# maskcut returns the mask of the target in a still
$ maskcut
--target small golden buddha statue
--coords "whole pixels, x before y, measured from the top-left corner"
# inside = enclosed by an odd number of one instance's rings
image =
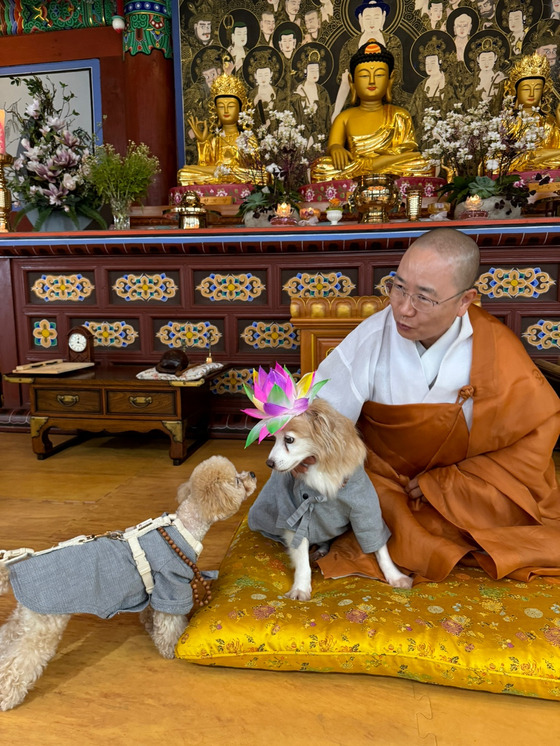
[[[560,106],[552,115],[550,102],[553,94],[549,60],[544,56],[535,53],[524,57],[511,69],[506,86],[506,95],[514,95],[514,106],[524,110],[533,115],[538,126],[544,128],[544,135],[536,145],[535,149],[522,154],[512,163],[511,171],[530,171],[544,169],[560,169]],[[514,135],[517,127],[522,127],[521,119],[514,126]]]
[[[240,134],[239,117],[240,112],[246,110],[248,102],[245,85],[238,77],[224,73],[215,79],[211,86],[210,121],[202,121],[192,115],[187,120],[197,140],[198,165],[186,165],[177,172],[179,185],[229,183],[260,183],[259,174],[244,166],[244,160],[237,143]],[[258,145],[255,138],[249,138],[248,143],[249,148],[257,149]],[[215,134],[210,133],[215,131],[217,125],[220,130]]]
[[[432,175],[432,168],[419,152],[411,116],[406,109],[391,104],[391,88],[394,75],[394,56],[382,45],[372,40],[359,48],[350,61],[350,83],[353,103],[360,103],[343,111],[335,118],[330,131],[326,156],[316,160],[311,166],[311,177],[313,182],[352,178],[363,175],[388,173],[400,175]]]

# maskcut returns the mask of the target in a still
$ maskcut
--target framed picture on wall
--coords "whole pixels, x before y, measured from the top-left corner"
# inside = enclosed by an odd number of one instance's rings
[[[0,67],[0,108],[7,110],[5,130],[7,152],[16,157],[20,140],[19,121],[8,112],[15,107],[20,114],[24,114],[32,99],[24,85],[12,84],[12,78],[25,78],[34,75],[52,84],[57,92],[55,98],[55,106],[62,106],[63,91],[70,92],[75,96],[71,103],[71,111],[77,112],[73,119],[73,129],[81,128],[92,134],[97,143],[102,144],[102,110],[99,60],[92,59],[73,61],[4,67]]]

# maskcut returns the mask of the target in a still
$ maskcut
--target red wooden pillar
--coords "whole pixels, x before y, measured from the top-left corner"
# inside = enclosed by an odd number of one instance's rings
[[[145,142],[159,159],[161,172],[155,179],[148,193],[146,204],[160,205],[167,204],[169,188],[177,184],[176,134],[173,67],[171,37],[171,14],[169,2],[165,2],[156,3],[142,2],[143,11],[138,11],[134,2],[125,3],[124,7],[126,27],[123,40],[123,48],[125,72],[125,105],[127,139],[138,143]]]

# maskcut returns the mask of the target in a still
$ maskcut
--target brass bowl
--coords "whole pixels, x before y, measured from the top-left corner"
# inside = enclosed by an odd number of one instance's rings
[[[389,221],[388,214],[398,201],[399,193],[396,183],[398,176],[391,174],[369,174],[358,177],[357,184],[353,197],[355,205],[361,216],[361,223],[384,223]]]

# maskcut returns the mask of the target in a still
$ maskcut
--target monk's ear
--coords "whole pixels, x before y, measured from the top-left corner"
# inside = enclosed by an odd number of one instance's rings
[[[462,316],[466,313],[469,307],[478,297],[478,292],[475,288],[471,288],[462,295],[459,308],[457,315]]]

